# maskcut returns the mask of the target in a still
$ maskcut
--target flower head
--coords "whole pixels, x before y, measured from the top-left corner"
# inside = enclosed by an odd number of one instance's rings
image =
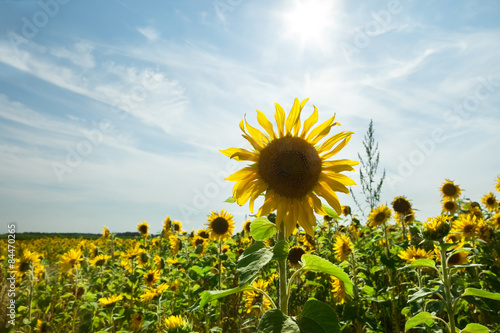
[[[352,253],[353,247],[353,245],[351,241],[347,236],[343,235],[338,235],[335,240],[334,251],[336,256],[339,261],[343,261],[346,260],[347,256]]]
[[[230,214],[223,209],[222,209],[220,213],[214,212],[212,211],[208,219],[208,229],[210,232],[210,237],[215,240],[224,240],[232,235],[234,227],[233,215]]]
[[[60,268],[62,272],[66,272],[74,268],[80,267],[79,266],[79,262],[83,260],[82,255],[82,251],[80,250],[71,249],[61,257],[60,264]]]
[[[441,186],[441,194],[445,200],[453,200],[458,199],[461,193],[461,190],[459,186],[454,184],[454,182],[448,179],[446,179],[446,180]]]
[[[333,276],[331,276],[331,281],[332,291],[334,294],[334,298],[337,304],[344,304],[349,297],[345,289],[345,286],[343,282],[339,279]]]
[[[492,192],[491,192],[488,194],[484,195],[484,196],[481,200],[485,206],[487,210],[493,211],[497,209],[498,207],[498,202],[496,199],[496,198]]]
[[[409,264],[416,260],[421,259],[431,259],[435,256],[434,255],[431,251],[426,251],[423,249],[417,248],[413,246],[412,246],[399,253],[398,255],[401,259],[405,260],[407,264]]]
[[[116,295],[118,296],[112,295],[114,296],[108,297],[100,298],[98,302],[100,306],[106,306],[104,307],[110,306],[114,306],[115,304],[123,299],[123,295]]]
[[[478,223],[477,219],[475,215],[467,214],[461,214],[459,220],[454,221],[453,226],[451,232],[461,234],[462,238],[470,238],[476,236],[476,234]]]
[[[245,302],[245,306],[247,310],[247,313],[255,312],[260,313],[264,313],[271,308],[271,301],[260,292],[255,290],[249,290],[244,292]],[[269,283],[261,279],[258,279],[252,283],[252,287],[253,286],[261,290],[265,291]]]
[[[385,223],[391,217],[392,213],[392,212],[387,206],[383,205],[381,205],[371,211],[368,217],[368,221],[367,225],[370,227],[374,228]]]
[[[149,232],[149,224],[148,226],[147,222],[143,221],[137,227],[137,229],[143,237],[144,237],[148,236]]]
[[[407,199],[405,196],[398,196],[393,200],[392,204],[394,211],[400,214],[406,214],[410,212],[411,210],[411,204]]]
[[[232,194],[240,206],[249,201],[249,208],[253,212],[254,201],[264,192],[265,199],[257,214],[259,216],[266,216],[276,210],[276,223],[279,229],[284,222],[286,235],[291,235],[297,223],[309,234],[313,235],[313,226],[317,223],[314,213],[326,215],[318,196],[323,197],[340,216],[341,208],[336,192],[350,193],[347,186],[356,184],[352,180],[339,172],[351,171],[358,162],[347,160],[329,160],[345,146],[350,139],[352,132],[344,131],[333,136],[320,143],[329,133],[332,127],[337,124],[334,116],[312,130],[313,125],[318,121],[318,110],[314,106],[314,112],[302,125],[300,118],[302,110],[308,100],[295,100],[290,113],[286,118],[283,108],[275,102],[275,118],[277,125],[277,133],[273,125],[262,112],[257,111],[257,120],[265,132],[253,127],[244,120],[239,124],[244,136],[253,147],[254,151],[238,148],[229,148],[220,152],[239,161],[244,160],[254,163],[231,175],[225,180],[236,181]]]

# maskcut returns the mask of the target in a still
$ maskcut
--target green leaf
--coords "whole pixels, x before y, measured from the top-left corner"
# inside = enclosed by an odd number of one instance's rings
[[[287,259],[289,248],[288,242],[284,240],[279,240],[275,245],[273,249],[273,255],[272,260],[283,260]]]
[[[322,204],[322,207],[325,212],[331,217],[336,218],[338,218],[338,215],[332,208],[325,204]]]
[[[303,333],[335,333],[340,331],[340,327],[339,320],[335,311],[327,304],[315,299],[309,299],[305,304],[300,316],[298,323]]]
[[[260,270],[262,268],[272,259],[273,255],[273,251],[269,248],[262,242],[256,242],[246,249],[245,250],[242,255],[239,259],[237,263],[237,270],[240,280],[240,285],[250,282]]]
[[[262,317],[257,328],[257,333],[280,333],[284,332],[289,333],[300,333],[300,329],[296,322],[291,318],[282,313],[281,310],[273,309],[266,312]]]
[[[227,198],[224,202],[233,203],[237,202],[235,201],[237,200],[233,198],[235,197],[230,196],[232,197]]]
[[[444,289],[443,286],[439,286],[437,287],[432,289],[430,288],[423,288],[412,294],[408,296],[408,302],[412,302],[420,298],[427,296],[432,295],[439,292],[440,290]]]
[[[351,296],[353,295],[353,285],[348,275],[340,268],[329,261],[320,257],[314,255],[308,254],[303,254],[301,258],[303,265],[302,269],[322,272],[336,277],[344,283],[345,289],[347,294]]]
[[[468,324],[464,329],[459,332],[462,333],[488,333],[489,331],[489,329],[488,328],[484,326],[479,324],[471,323],[472,324]]]
[[[461,296],[473,296],[491,299],[494,300],[500,301],[500,293],[494,293],[479,289],[473,288],[467,288]]]
[[[252,237],[257,241],[264,241],[273,236],[277,232],[277,228],[275,224],[271,222],[265,217],[259,217],[252,221],[250,227]]]
[[[434,317],[433,317],[431,313],[427,312],[421,312],[416,315],[408,320],[405,325],[405,332],[412,328],[421,324],[429,320],[433,320]]]
[[[235,288],[219,291],[203,291],[200,295],[200,297],[195,304],[190,307],[187,311],[195,311],[204,306],[208,303],[217,299],[228,296],[233,294],[252,289],[252,287],[248,284],[246,284]]]
[[[434,260],[430,259],[419,259],[414,261],[408,266],[411,267],[423,267],[436,268]]]

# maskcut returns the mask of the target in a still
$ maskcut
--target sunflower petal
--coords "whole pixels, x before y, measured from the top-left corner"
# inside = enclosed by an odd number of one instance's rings
[[[230,148],[223,150],[218,150],[225,155],[238,161],[247,160],[253,161],[256,162],[258,161],[258,154],[249,151],[245,149],[239,148]]]
[[[315,186],[315,191],[326,200],[331,207],[336,211],[338,215],[340,215],[342,210],[341,211],[341,206],[338,197],[334,191],[326,184],[325,183],[320,181],[316,187]]]
[[[259,129],[255,128],[248,124],[248,123],[246,120],[246,114],[245,116],[245,124],[249,134],[251,136],[259,142],[265,144],[267,144],[269,141],[265,134],[261,131]]]
[[[301,112],[299,100],[295,97],[294,103],[290,112],[287,118],[286,119],[286,133],[287,135],[292,133],[292,129],[296,126],[297,122],[300,117],[300,110]],[[300,120],[299,122],[299,127],[300,125]]]
[[[318,120],[318,109],[313,104],[314,110],[310,117],[306,119],[305,123],[304,121],[304,126],[301,134],[300,137],[303,138],[307,135],[307,133],[311,128]]]
[[[327,153],[322,155],[321,158],[323,159],[327,159],[333,156],[339,152],[343,147],[347,145],[347,144],[350,140],[351,136],[350,135],[346,137],[345,137],[334,149]]]
[[[335,119],[335,114],[333,117],[327,120],[313,129],[306,138],[306,141],[310,142],[319,134],[325,131],[325,130],[330,128]],[[327,133],[330,131],[328,129],[328,132]]]
[[[237,171],[231,175],[224,179],[224,180],[231,181],[239,181],[252,175],[256,175],[256,170],[258,170],[254,167],[246,167]]]
[[[346,137],[352,134],[353,134],[353,132],[345,131],[338,133],[328,139],[322,144],[318,150],[319,155],[320,154],[324,152],[330,151],[334,145],[335,144]]]
[[[271,139],[275,139],[276,138],[276,134],[274,132],[272,123],[268,120],[264,113],[258,110],[257,111],[257,119],[259,123],[265,130],[271,138]]]
[[[277,103],[275,103],[276,110],[275,113],[275,119],[277,123],[279,137],[283,137],[285,135],[284,134],[285,113],[282,107]]]

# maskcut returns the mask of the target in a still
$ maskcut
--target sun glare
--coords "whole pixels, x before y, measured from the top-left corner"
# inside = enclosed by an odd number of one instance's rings
[[[284,14],[284,17],[286,25],[286,37],[292,38],[296,38],[301,41],[301,45],[308,43],[323,44],[325,40],[325,35],[327,28],[331,26],[333,17],[332,12],[332,2],[323,0],[306,1],[304,0],[297,0],[294,7],[291,12]]]

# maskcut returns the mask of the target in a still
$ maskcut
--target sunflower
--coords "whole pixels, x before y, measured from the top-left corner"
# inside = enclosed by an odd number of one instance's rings
[[[231,236],[233,232],[234,226],[233,215],[231,215],[222,208],[220,214],[212,211],[210,216],[208,216],[208,229],[210,233],[211,238],[215,240],[222,241]]]
[[[143,237],[147,237],[149,233],[149,226],[147,222],[143,221],[137,227],[137,229]]]
[[[144,275],[144,281],[147,286],[152,287],[159,279],[160,278],[160,274],[159,270],[148,270]]]
[[[48,323],[43,321],[39,319],[37,321],[37,325],[35,329],[35,332],[40,333],[45,333],[49,332],[49,325]]]
[[[133,331],[139,331],[142,327],[144,316],[142,313],[133,313],[132,315],[131,313],[130,330]]]
[[[481,239],[487,243],[489,243],[491,238],[491,230],[489,225],[485,223],[485,221],[481,219],[481,220],[478,221],[478,223],[476,231],[477,236]]]
[[[250,231],[251,220],[245,220],[244,224],[243,225],[243,231],[250,235],[251,229]]]
[[[179,315],[173,315],[166,318],[165,317],[164,324],[165,332],[168,333],[188,333],[192,331],[192,325],[187,321]]]
[[[455,212],[458,208],[458,204],[453,200],[449,200],[444,202],[442,208],[443,212],[447,212],[450,215],[454,215]]]
[[[290,265],[295,268],[300,268],[301,266],[300,262],[301,260],[302,255],[306,253],[306,252],[303,248],[299,247],[294,247],[290,249],[288,254],[287,259]]]
[[[343,282],[339,279],[333,276],[331,276],[331,281],[330,281],[334,295],[334,298],[337,304],[344,304],[349,297],[345,289],[345,286]]]
[[[153,259],[157,268],[157,270],[161,270],[166,266],[165,264],[165,260],[163,258],[156,254]]]
[[[412,246],[401,252],[397,255],[402,259],[405,260],[407,264],[411,264],[414,261],[420,259],[432,259],[434,258],[434,254],[430,251],[426,251],[423,249],[417,248],[414,246]]]
[[[42,265],[39,264],[34,267],[34,275],[38,281],[39,282],[43,281],[46,275],[45,269],[46,268]]]
[[[106,240],[110,238],[111,234],[109,230],[106,226],[103,226],[103,233],[102,238]]]
[[[112,306],[116,304],[118,302],[122,300],[123,300],[123,295],[116,295],[118,296],[112,295],[114,296],[101,298],[98,301],[99,305],[102,306]]]
[[[142,248],[137,258],[137,263],[142,267],[146,266],[148,264],[150,257],[148,253],[144,250]]]
[[[345,205],[341,207],[342,211],[342,213],[346,218],[349,215],[351,215],[351,210],[350,206]]]
[[[182,227],[182,223],[179,221],[175,221],[173,222],[172,223],[172,228],[175,233],[179,234],[183,232]]]
[[[392,203],[392,208],[393,206],[394,211],[400,214],[407,214],[411,209],[411,203],[407,200],[405,196],[397,196]]]
[[[454,184],[454,182],[448,179],[446,179],[446,180],[441,186],[440,190],[444,200],[453,200],[458,199],[462,191],[461,190],[459,186]]]
[[[498,175],[497,181],[495,185],[495,189],[499,192],[500,192],[500,175]]]
[[[171,220],[169,216],[167,216],[164,221],[162,232],[163,237],[167,239],[169,238],[169,237],[172,233],[172,224]]]
[[[452,266],[466,264],[470,262],[468,258],[468,252],[461,252],[451,255],[447,260],[448,266]]]
[[[111,258],[111,256],[107,255],[100,254],[100,255],[95,256],[94,259],[91,260],[90,263],[91,266],[103,266],[105,262]]]
[[[352,253],[353,247],[353,245],[350,239],[344,235],[338,235],[340,236],[336,236],[335,242],[334,249],[335,254],[338,260],[342,262],[342,261],[346,260],[347,256]]]
[[[381,205],[371,211],[368,217],[368,221],[367,225],[370,227],[374,228],[385,223],[391,216],[392,215],[392,211],[385,205]]]
[[[488,210],[492,211],[496,210],[498,206],[498,202],[492,192],[491,192],[488,194],[484,195],[484,196],[481,200],[485,206]]]
[[[208,230],[204,229],[199,229],[197,233],[197,235],[205,239],[209,239],[210,238],[210,234]]]
[[[40,261],[39,254],[36,252],[32,252],[29,250],[25,250],[20,258],[17,262],[15,271],[19,273],[22,276],[27,272],[35,267]]]
[[[428,220],[423,224],[424,228],[423,233],[424,237],[429,240],[437,240],[441,239],[446,236],[449,232],[451,228],[450,224],[448,222],[448,217],[446,216],[440,215],[433,218],[428,218]]]
[[[79,262],[83,260],[82,255],[82,251],[80,250],[70,249],[67,253],[62,256],[60,262],[59,261],[61,271],[66,272],[74,268],[78,268],[79,266]]]
[[[168,285],[165,283],[161,283],[157,288],[153,288],[151,287],[146,290],[144,294],[140,296],[143,302],[150,301],[160,296],[164,292],[168,289]]]
[[[497,212],[492,218],[490,222],[491,225],[497,229],[500,229],[500,212]]]
[[[249,290],[244,292],[245,302],[245,306],[247,309],[247,313],[256,312],[261,314],[264,313],[271,308],[271,301],[260,292],[253,290]],[[264,291],[267,287],[268,283],[262,279],[258,279],[252,283],[252,286]]]
[[[341,208],[336,192],[350,193],[346,186],[355,185],[355,182],[339,172],[354,170],[352,166],[357,165],[357,161],[343,160],[328,160],[342,149],[348,142],[353,132],[343,131],[329,138],[321,144],[319,142],[328,135],[332,127],[339,124],[334,122],[335,116],[329,119],[309,132],[318,119],[318,111],[315,105],[313,114],[304,122],[303,129],[299,134],[301,126],[300,115],[308,99],[301,101],[295,99],[291,112],[285,120],[285,113],[282,107],[276,103],[275,119],[277,124],[277,134],[274,130],[273,125],[261,111],[257,111],[257,120],[267,134],[251,126],[244,119],[240,123],[240,127],[243,132],[243,137],[248,140],[253,147],[254,151],[238,148],[230,148],[220,152],[239,161],[244,160],[254,163],[230,175],[226,180],[236,181],[233,190],[233,196],[239,205],[244,205],[249,199],[249,207],[252,214],[255,199],[265,192],[265,199],[257,214],[259,216],[266,216],[276,210],[276,223],[279,229],[283,221],[287,236],[291,235],[297,222],[308,234],[313,235],[313,226],[317,223],[314,213],[327,215],[318,196],[323,197],[340,216]]]
[[[461,214],[459,220],[454,221],[453,227],[451,231],[453,233],[461,234],[462,238],[470,238],[476,236],[476,232],[478,224],[476,217],[476,216],[468,214]]]
[[[178,251],[182,248],[182,243],[180,239],[176,236],[175,235],[171,235],[169,238],[169,240],[170,248],[174,257],[177,256]]]

